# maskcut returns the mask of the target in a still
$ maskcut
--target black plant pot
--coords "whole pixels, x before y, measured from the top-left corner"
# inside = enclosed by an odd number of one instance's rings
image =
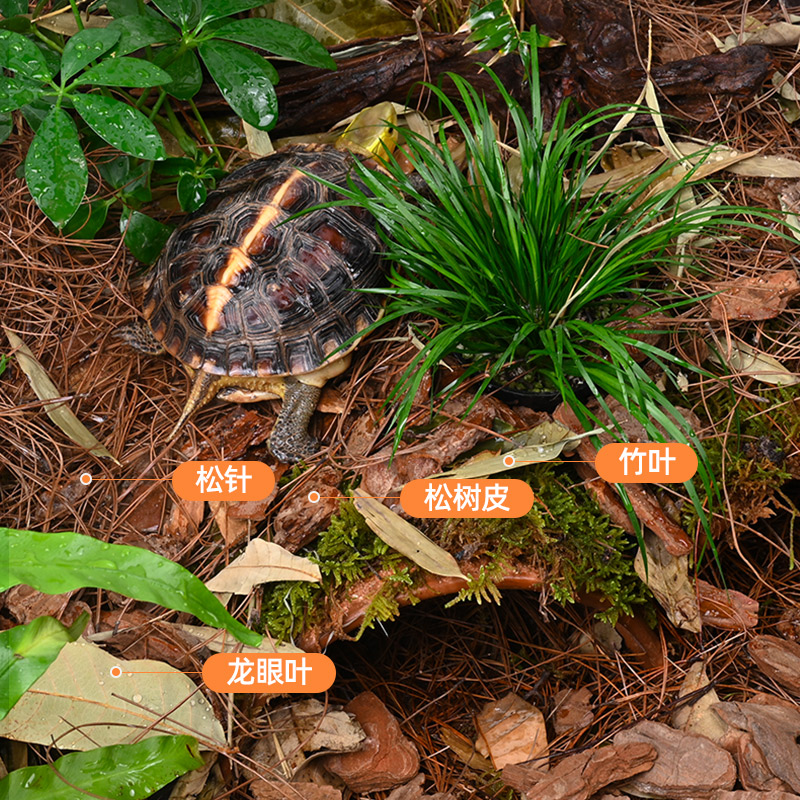
[[[514,389],[494,383],[489,385],[494,395],[509,405],[523,405],[536,411],[553,412],[563,400],[561,393],[555,389],[534,390]],[[568,379],[577,397],[581,400],[587,400],[592,394],[590,387],[582,378],[572,377]]]

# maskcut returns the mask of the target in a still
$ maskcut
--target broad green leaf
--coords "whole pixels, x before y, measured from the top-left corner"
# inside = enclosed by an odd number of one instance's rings
[[[61,65],[61,55],[53,50],[40,40],[36,39],[34,43],[39,51],[40,56],[43,58],[47,66],[47,72],[51,75],[56,75],[60,69]],[[47,38],[56,39],[60,38],[51,33]],[[48,34],[44,30],[42,34]]]
[[[198,50],[209,72],[232,109],[241,117],[256,128],[268,129],[275,123],[277,116],[277,99],[273,85],[278,79],[276,70],[262,57],[242,46],[218,40],[212,40],[203,43]]]
[[[41,84],[21,78],[12,79],[0,76],[0,112],[8,112],[13,111],[33,101],[39,97],[43,88]]]
[[[154,169],[159,175],[173,176],[178,177],[195,169],[195,162],[191,159],[183,157],[169,157],[155,165]]]
[[[77,33],[69,39],[62,54],[61,71],[61,78],[62,84],[92,62],[100,57],[115,45],[119,37],[119,31],[107,29],[91,29],[87,28]]]
[[[90,642],[80,640],[64,646],[55,661],[0,723],[0,737],[50,746],[55,742],[61,750],[91,750],[100,742],[109,745],[127,744],[162,734],[180,735],[189,733],[197,738],[204,749],[224,746],[224,732],[212,709],[190,677],[165,663],[147,659],[126,661]],[[85,735],[90,728],[94,736]],[[124,672],[112,671],[119,666]]]
[[[81,148],[75,123],[63,109],[54,108],[42,122],[30,146],[25,162],[25,173],[28,186],[34,199],[39,207],[53,222],[57,227],[61,227],[73,216],[85,193],[88,180],[88,168]]]
[[[172,78],[168,73],[151,63],[142,59],[123,56],[111,59],[107,59],[83,73],[78,82],[80,84],[142,88],[146,88],[170,82]]]
[[[0,144],[4,143],[13,129],[13,121],[10,113],[4,112],[0,112]]]
[[[6,68],[16,73],[17,76],[45,82],[51,79],[54,73],[50,70],[44,57],[37,46],[29,39],[18,33],[6,30],[0,30],[0,68]]]
[[[168,22],[162,18],[146,16],[126,16],[115,20],[109,26],[109,30],[117,30],[120,35],[119,41],[115,51],[118,56],[123,56],[149,45],[162,44],[175,41],[179,38],[179,32]]]
[[[0,14],[7,18],[27,13],[29,9],[28,6],[28,0],[0,0]]]
[[[177,186],[177,196],[182,209],[188,212],[194,211],[201,207],[205,201],[207,196],[207,191],[203,180],[190,174],[183,174],[179,179]]]
[[[159,789],[185,773],[202,766],[204,762],[197,749],[197,740],[190,736],[158,736],[133,744],[107,746],[80,753],[70,753],[57,759],[53,764],[19,769],[12,772],[0,782],[0,800],[13,800],[24,797],[30,800],[80,800],[91,797],[122,798],[129,800],[141,800],[152,796]]]
[[[215,38],[231,40],[263,49],[282,57],[289,58],[308,65],[323,68],[336,69],[336,63],[325,48],[311,35],[293,26],[272,19],[250,18],[230,22],[215,31]]]
[[[178,45],[169,45],[157,51],[152,61],[170,74],[172,81],[164,87],[170,95],[181,100],[187,100],[193,97],[200,89],[202,85],[202,72],[195,50],[187,50],[178,56]]]
[[[172,230],[170,227],[138,211],[133,211],[127,216],[123,216],[120,225],[122,230],[125,234],[125,243],[134,256],[140,261],[146,264],[151,264],[156,260],[167,241]]]
[[[14,31],[23,34],[31,33],[32,25],[29,19],[24,16],[14,16],[10,18],[0,20],[0,29]]]
[[[75,108],[81,116],[95,132],[113,146],[124,152],[137,157],[151,160],[164,158],[166,154],[160,135],[151,121],[136,109],[115,99],[93,94],[77,94],[72,97]]]
[[[101,176],[112,188],[118,189],[127,183],[131,178],[131,160],[129,156],[125,155],[117,155],[112,158],[98,162],[97,166]]]
[[[122,199],[132,198],[141,203],[149,202],[153,197],[149,187],[149,180],[153,165],[163,163],[146,161],[134,165],[130,158],[124,155],[120,155],[115,158],[97,164],[101,176],[115,189],[121,189]]]
[[[180,26],[182,31],[187,31],[196,25],[200,15],[200,0],[154,0],[154,3],[165,16]]]
[[[101,199],[90,202],[85,202],[80,205],[76,213],[63,228],[63,234],[74,239],[89,240],[95,237],[105,222],[111,201]]]
[[[19,699],[44,673],[58,655],[64,645],[77,639],[83,631],[88,621],[88,615],[84,611],[71,627],[66,627],[52,617],[42,616],[25,625],[20,625],[0,633],[0,683],[4,688],[0,696],[0,721],[4,718]]]
[[[326,46],[346,43],[360,38],[396,36],[415,32],[415,24],[383,0],[311,0],[276,0],[264,7],[265,16],[293,25],[309,33]]]
[[[225,17],[255,8],[263,4],[263,0],[205,0],[202,5],[201,21],[204,23]]]
[[[46,533],[0,528],[0,545],[7,558],[6,568],[0,576],[0,592],[18,584],[26,584],[47,594],[58,594],[84,587],[95,587],[117,592],[144,602],[153,602],[172,609],[191,613],[207,624],[225,628],[245,644],[257,645],[261,637],[234,619],[200,580],[178,564],[145,549],[124,545],[109,544],[85,535],[70,532]]]

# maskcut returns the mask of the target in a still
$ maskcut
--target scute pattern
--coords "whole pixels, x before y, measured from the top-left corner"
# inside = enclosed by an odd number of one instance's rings
[[[190,366],[213,374],[240,376],[298,375],[316,370],[333,350],[380,316],[378,300],[355,290],[381,284],[380,243],[372,217],[359,209],[342,207],[313,211],[285,224],[279,224],[301,210],[341,197],[300,170],[310,172],[334,184],[345,186],[354,161],[350,154],[325,145],[295,145],[244,166],[225,178],[200,210],[188,216],[171,237],[147,280],[144,311],[154,334],[168,352]]]

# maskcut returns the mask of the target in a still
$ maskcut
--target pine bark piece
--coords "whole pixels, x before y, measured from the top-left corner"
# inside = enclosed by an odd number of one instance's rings
[[[721,790],[713,794],[710,800],[800,800],[800,795],[779,791],[750,791],[746,790],[730,791]]]
[[[585,728],[592,724],[594,717],[591,708],[591,692],[586,686],[579,689],[573,689],[569,688],[559,691],[554,699],[553,727],[558,736]]]
[[[306,544],[312,541],[323,531],[329,527],[332,515],[337,511],[340,502],[338,498],[341,494],[340,484],[343,473],[331,466],[325,466],[313,473],[309,479],[292,492],[276,513],[274,524],[275,533],[273,541],[294,553]],[[318,491],[320,498],[317,503],[311,504],[308,498],[310,491]]]
[[[752,734],[748,733],[738,739],[736,756],[739,774],[739,780],[744,790],[767,791],[791,791],[791,786],[774,775],[768,764],[764,754],[755,742]]]
[[[651,744],[658,751],[658,757],[651,769],[633,778],[620,787],[624,791],[639,797],[660,798],[667,800],[704,800],[720,789],[731,790],[736,783],[736,769],[733,756],[704,737],[683,733],[658,722],[642,721],[631,728],[617,733],[614,738],[614,745],[621,745],[639,742]]]
[[[800,644],[770,635],[763,635],[754,638],[748,645],[748,652],[763,673],[794,694],[800,694]]]
[[[418,774],[420,761],[417,749],[411,740],[404,736],[396,719],[373,692],[362,692],[345,706],[345,710],[355,716],[368,736],[359,750],[349,753],[325,757],[324,762],[325,767],[343,780],[351,791],[355,793],[390,790],[407,782]]]
[[[742,593],[731,589],[724,590],[714,586],[699,577],[696,582],[701,621],[705,625],[724,630],[744,630],[754,627],[758,624],[759,602]]]
[[[544,777],[523,793],[526,800],[586,800],[599,791],[610,785],[650,769],[657,759],[657,750],[648,743],[633,742],[628,744],[603,747],[566,757]],[[523,767],[503,769],[503,780],[514,786],[524,784]],[[534,774],[541,772],[534,769]]]
[[[755,743],[763,754],[767,765],[775,776],[789,785],[794,793],[800,793],[800,723],[800,709],[794,710],[782,706],[760,705],[751,703],[726,702],[717,704],[714,708],[727,723],[739,729],[749,731]]]
[[[260,779],[250,784],[250,793],[255,800],[341,800],[342,792],[332,786],[321,785],[309,782],[290,782]]]
[[[542,759],[541,763],[545,764],[549,751],[544,717],[540,710],[513,693],[509,693],[500,700],[486,703],[476,718],[476,726],[478,733],[476,748],[483,757],[490,757],[495,769],[501,769],[507,765]]]

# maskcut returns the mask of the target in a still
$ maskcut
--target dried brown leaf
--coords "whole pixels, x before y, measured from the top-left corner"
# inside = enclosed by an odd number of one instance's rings
[[[718,293],[710,301],[711,318],[718,320],[760,320],[774,318],[786,309],[788,302],[800,292],[800,282],[794,270],[780,270],[763,277],[744,277],[730,282],[710,284],[710,289]]]
[[[57,403],[46,403],[44,409],[54,424],[62,430],[71,440],[96,456],[109,459],[118,465],[122,465],[96,438],[67,406],[65,400]],[[57,400],[63,396],[52,381],[44,368],[20,337],[8,329],[4,327],[6,335],[12,347],[20,367],[27,377],[34,392],[39,399],[45,401]]]
[[[634,564],[637,573],[642,581],[647,584],[673,624],[681,628],[694,632],[699,632],[701,628],[700,615],[695,591],[688,575],[688,556],[674,556],[669,553],[664,543],[656,536],[648,530],[645,534],[646,561],[639,549]]]
[[[259,539],[250,541],[245,551],[205,584],[211,591],[220,593],[249,594],[255,586],[269,582],[293,580],[320,582],[321,578],[319,567],[308,559],[297,556],[276,544]]]
[[[461,571],[455,558],[447,551],[437,545],[415,527],[391,510],[378,500],[368,495],[360,489],[355,489],[354,494],[354,503],[356,508],[364,517],[371,530],[383,541],[427,571],[437,575],[467,579]]]

